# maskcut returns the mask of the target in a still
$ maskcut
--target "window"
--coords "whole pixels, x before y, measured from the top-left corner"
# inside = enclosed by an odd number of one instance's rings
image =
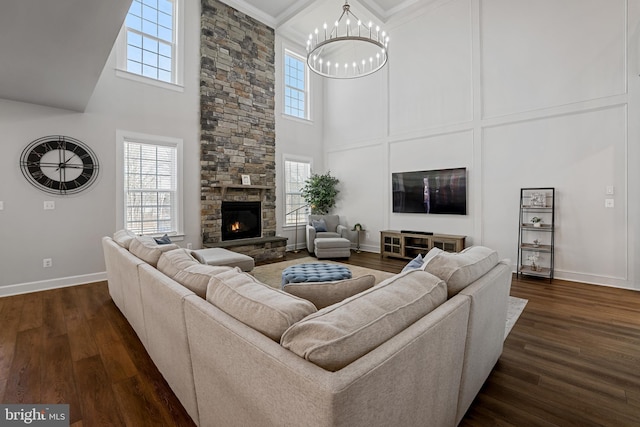
[[[305,220],[306,209],[301,209],[295,212],[294,211],[299,208],[306,205],[306,203],[300,194],[306,180],[311,176],[311,164],[309,161],[295,160],[289,160],[285,159],[284,164],[285,206],[285,225],[295,225],[300,222]]]
[[[122,227],[136,234],[159,235],[165,234],[174,235],[180,235],[182,231],[181,172],[182,141],[169,138],[145,136],[130,134],[124,135],[119,132],[119,138],[122,150],[122,162],[121,173],[122,179],[121,210],[123,217]]]
[[[300,57],[288,51],[285,51],[284,80],[284,86],[285,90],[284,97],[284,114],[303,119],[308,119],[307,108],[307,104],[306,69],[304,60]]]
[[[177,83],[176,62],[176,0],[133,0],[126,18],[125,26],[126,38],[126,67],[123,67],[126,71],[153,79],[171,83]]]

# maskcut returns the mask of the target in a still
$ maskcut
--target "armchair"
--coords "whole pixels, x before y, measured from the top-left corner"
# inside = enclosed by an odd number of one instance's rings
[[[314,242],[316,238],[347,238],[347,227],[339,223],[339,215],[309,215],[306,227],[306,240],[307,248],[310,254],[314,254]],[[317,231],[313,224],[313,221],[318,221],[323,219],[326,225],[326,231]]]

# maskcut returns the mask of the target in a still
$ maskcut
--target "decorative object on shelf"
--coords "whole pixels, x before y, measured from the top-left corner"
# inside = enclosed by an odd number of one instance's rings
[[[358,78],[372,74],[384,67],[388,59],[388,49],[389,37],[385,31],[371,21],[364,23],[351,11],[349,3],[345,0],[340,17],[336,20],[330,29],[325,21],[321,29],[316,28],[310,35],[306,43],[307,49],[307,64],[312,71],[324,77],[343,79]]]
[[[335,206],[336,198],[340,190],[336,188],[339,181],[336,177],[331,176],[330,171],[322,175],[312,174],[310,178],[306,180],[304,185],[301,190],[301,194],[306,203],[311,207],[311,214],[327,214],[331,208]]]
[[[356,223],[353,228],[354,229],[351,230],[356,232],[356,248],[355,252],[357,253],[361,253],[360,246],[360,233],[365,230],[364,229],[360,223]]]
[[[20,167],[25,178],[35,187],[50,194],[63,195],[75,194],[88,188],[95,182],[98,176],[99,164],[97,156],[85,143],[68,136],[53,135],[40,138],[32,142],[23,150],[20,160]]]
[[[299,219],[299,214],[300,210],[305,209],[309,207],[309,205],[305,205],[297,208],[285,214],[287,216],[294,213],[296,214],[295,228],[294,243],[294,248],[293,253],[298,253],[299,251],[297,248],[298,241],[297,238]]]
[[[536,240],[533,240],[533,247],[539,247],[540,241],[538,239],[534,239]]]
[[[544,193],[543,193],[536,192],[531,194],[531,200],[530,202],[532,207],[546,207],[546,197]]]
[[[243,174],[242,176],[241,174],[242,185],[251,185],[251,180],[250,175],[247,175]]]
[[[530,263],[530,267],[532,271],[538,271],[539,267],[536,263],[539,257],[535,255],[529,255],[527,258],[527,259]]]
[[[534,227],[541,227],[542,219],[542,218],[535,216],[532,219],[531,217],[531,222],[532,222]]]

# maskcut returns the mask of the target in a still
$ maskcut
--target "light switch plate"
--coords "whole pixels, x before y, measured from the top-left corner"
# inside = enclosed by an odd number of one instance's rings
[[[614,186],[606,186],[606,194],[609,195],[613,195],[614,193]]]
[[[3,210],[4,208],[4,202],[2,201],[0,201],[0,210]]]

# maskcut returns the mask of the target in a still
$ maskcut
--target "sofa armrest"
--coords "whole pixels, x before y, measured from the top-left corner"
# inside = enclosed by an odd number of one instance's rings
[[[316,237],[316,231],[315,229],[312,225],[308,224],[306,226],[306,238],[307,250],[308,250],[310,254],[314,253],[314,241]]]
[[[348,235],[348,229],[345,225],[339,224],[336,229],[336,232],[343,238],[349,238]]]

